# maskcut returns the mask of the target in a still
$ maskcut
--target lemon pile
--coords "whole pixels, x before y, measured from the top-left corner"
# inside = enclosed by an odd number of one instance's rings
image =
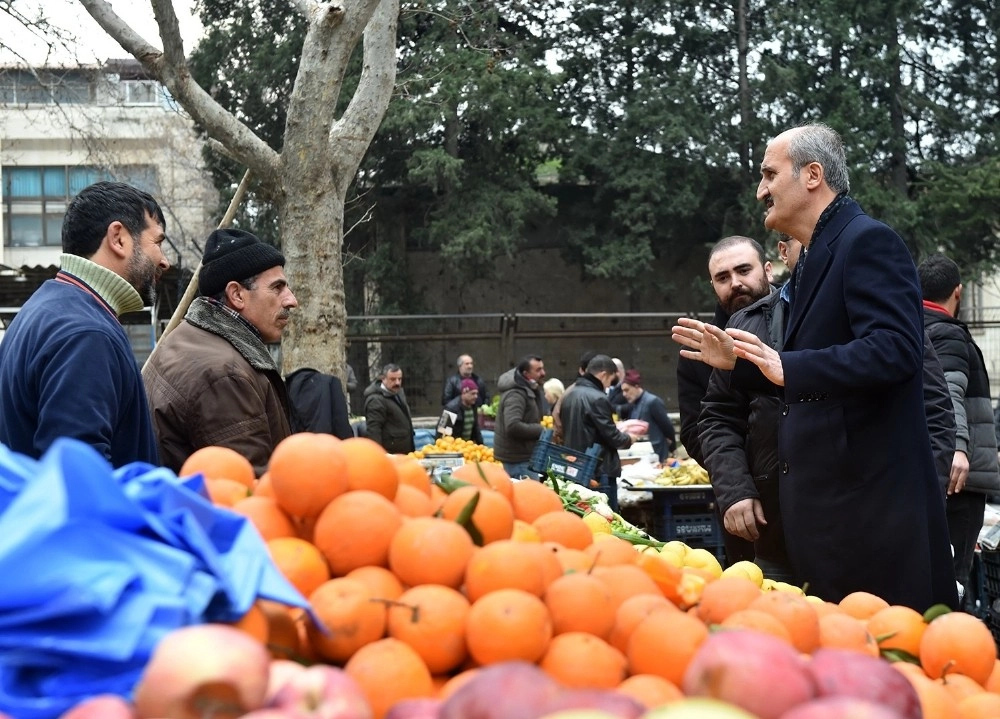
[[[465,439],[450,437],[440,437],[432,444],[427,444],[415,452],[410,452],[409,456],[419,459],[424,459],[435,454],[449,453],[461,454],[466,462],[483,462],[500,463],[494,458],[493,449]]]
[[[550,415],[546,415],[541,418],[540,423],[543,428],[548,429],[554,429],[554,418]]]

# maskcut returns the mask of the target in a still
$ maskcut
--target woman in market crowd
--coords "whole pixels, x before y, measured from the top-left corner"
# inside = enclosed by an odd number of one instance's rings
[[[543,384],[544,395],[548,410],[548,414],[551,414],[553,409],[559,400],[563,395],[565,391],[564,385],[558,378],[550,378]]]
[[[643,420],[649,424],[648,437],[661,463],[672,455],[676,447],[676,437],[673,424],[667,413],[665,405],[662,399],[643,388],[641,376],[636,369],[626,371],[621,386],[623,395],[627,401],[622,410],[619,419]]]

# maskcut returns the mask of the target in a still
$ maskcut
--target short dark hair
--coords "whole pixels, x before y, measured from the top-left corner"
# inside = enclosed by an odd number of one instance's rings
[[[394,363],[388,363],[384,365],[381,371],[380,378],[385,378],[389,372],[401,371],[402,368],[398,365]]]
[[[751,246],[757,254],[762,266],[767,262],[765,250],[759,242],[752,238],[744,236],[735,235],[723,238],[714,244],[709,253],[709,259],[719,252],[741,244],[746,244]]]
[[[593,350],[587,350],[580,356],[579,363],[579,368],[581,373],[586,372],[588,366],[590,362],[597,354],[597,352]]]
[[[587,374],[595,375],[600,372],[609,372],[613,374],[617,374],[618,370],[617,366],[610,356],[602,354],[596,354],[587,365]]]
[[[530,354],[523,357],[516,366],[516,370],[519,374],[529,370],[532,362],[543,362],[542,357],[532,354]]]
[[[946,300],[961,283],[959,267],[954,261],[942,254],[933,254],[925,259],[917,268],[923,299],[933,302],[940,302]]]
[[[149,194],[125,183],[102,181],[93,184],[83,189],[71,200],[64,216],[61,234],[63,253],[91,258],[98,250],[110,224],[116,221],[121,222],[136,241],[140,237],[147,224],[147,215],[155,220],[165,231],[166,225],[164,214],[155,199]]]

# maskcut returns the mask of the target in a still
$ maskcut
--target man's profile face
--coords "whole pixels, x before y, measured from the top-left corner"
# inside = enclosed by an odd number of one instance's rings
[[[278,342],[289,321],[290,311],[297,306],[297,301],[289,285],[282,266],[276,266],[258,275],[252,289],[241,288],[245,303],[240,314],[259,331],[263,340],[268,343]]]
[[[633,403],[638,399],[640,392],[638,387],[623,381],[621,385],[623,395],[629,403]]]
[[[764,226],[771,230],[792,234],[797,222],[808,209],[810,203],[809,192],[806,187],[806,174],[799,168],[794,167],[788,152],[788,147],[794,131],[789,131],[780,135],[769,143],[761,163],[761,177],[756,194],[756,199],[765,205]]]
[[[545,377],[544,362],[537,360],[531,360],[528,368],[523,374],[526,380],[540,383]]]
[[[723,311],[730,315],[770,293],[770,283],[773,278],[770,262],[762,264],[756,251],[749,243],[740,243],[718,251],[710,257],[708,265],[711,282]]]
[[[125,279],[135,288],[142,298],[144,303],[151,305],[155,302],[155,285],[163,271],[170,267],[162,251],[162,244],[166,237],[163,228],[153,217],[146,213],[145,218],[145,225],[141,234],[133,240],[132,252],[127,262]]]
[[[466,378],[471,377],[474,369],[474,362],[472,357],[468,355],[465,355],[460,358],[459,365],[459,373],[461,376]]]
[[[402,386],[403,374],[401,369],[387,372],[383,380],[383,383],[387,390],[394,394],[398,393]]]
[[[467,389],[462,391],[461,396],[461,403],[466,407],[472,407],[478,398],[478,390]]]

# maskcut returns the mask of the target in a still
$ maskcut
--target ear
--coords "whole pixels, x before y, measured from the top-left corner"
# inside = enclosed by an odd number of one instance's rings
[[[960,301],[963,288],[963,284],[958,284],[953,292],[953,298],[956,302]]]
[[[227,283],[224,291],[226,296],[227,304],[237,310],[242,310],[246,305],[247,298],[246,297],[247,290],[238,281],[231,281]]]
[[[802,172],[805,176],[807,189],[817,189],[823,185],[825,177],[824,169],[820,163],[815,161],[809,163],[803,168]]]
[[[774,277],[772,264],[768,261],[766,261],[763,266],[766,278],[769,283],[773,282]]]
[[[133,239],[128,231],[121,222],[116,220],[109,225],[102,244],[107,246],[108,250],[114,257],[124,260],[131,256]]]

